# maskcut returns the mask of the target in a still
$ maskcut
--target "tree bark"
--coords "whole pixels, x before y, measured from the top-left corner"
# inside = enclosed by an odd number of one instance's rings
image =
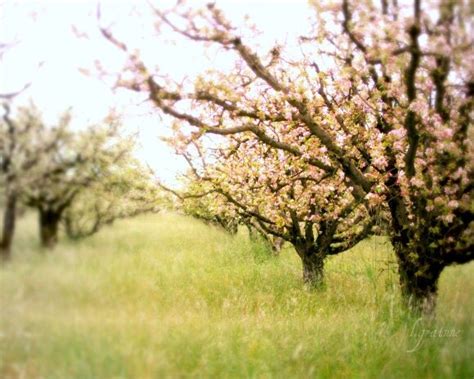
[[[312,288],[320,288],[324,286],[324,258],[323,258],[317,254],[311,254],[302,258],[303,268],[303,282]]]
[[[401,291],[404,304],[411,313],[429,318],[434,318],[438,292],[438,283],[443,267],[436,263],[427,261],[422,257],[430,257],[429,252],[415,252],[404,246],[395,245],[395,250],[398,260]]]
[[[399,185],[397,183],[398,173],[393,156],[389,165],[393,174],[386,180],[386,186],[391,189],[388,203],[391,215],[392,233],[391,241],[397,258],[402,299],[407,309],[414,314],[430,318],[434,317],[437,298],[438,280],[442,271],[445,266],[441,260],[435,260],[439,255],[437,251],[428,247],[426,241],[436,240],[437,236],[431,236],[429,232],[429,220],[419,227],[416,234],[408,228],[409,222],[408,214]]]
[[[309,246],[305,244],[300,245],[298,243],[295,248],[302,261],[303,273],[303,282],[311,288],[320,288],[324,286],[324,264],[325,254],[319,251],[317,251],[313,245]]]
[[[54,248],[57,242],[58,238],[58,228],[61,215],[59,212],[47,209],[47,210],[40,209],[39,212],[40,219],[39,220],[40,234],[41,246],[50,249]]]
[[[2,238],[0,242],[0,257],[2,261],[8,261],[11,257],[11,248],[15,229],[16,215],[16,210],[17,198],[15,194],[8,194],[6,200],[5,208],[4,212],[3,221]]]

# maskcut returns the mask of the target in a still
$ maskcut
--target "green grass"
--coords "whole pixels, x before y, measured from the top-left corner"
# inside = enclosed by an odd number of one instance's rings
[[[360,244],[350,252],[331,258],[327,265],[327,289],[313,293],[302,286],[300,264],[295,253],[289,247],[277,258],[266,255],[261,246],[253,245],[242,235],[233,237],[191,219],[171,214],[160,214],[123,221],[87,240],[75,243],[64,241],[52,253],[41,254],[37,246],[35,218],[28,216],[20,221],[14,260],[0,271],[1,330],[0,339],[0,378],[178,378],[182,377],[371,378],[473,378],[474,264],[449,268],[442,274],[437,319],[432,325],[422,325],[401,311],[393,256],[384,238],[373,238]],[[456,334],[451,337],[418,337],[423,328]]]

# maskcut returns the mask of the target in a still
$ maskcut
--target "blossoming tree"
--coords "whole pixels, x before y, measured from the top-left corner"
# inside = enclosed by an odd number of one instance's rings
[[[94,125],[85,130],[73,131],[69,124],[70,117],[68,117],[63,134],[53,149],[43,154],[42,159],[46,164],[37,168],[34,174],[36,175],[34,185],[25,186],[21,191],[20,198],[25,204],[38,210],[40,238],[42,246],[49,248],[54,247],[57,243],[59,226],[66,210],[71,207],[79,194],[100,182],[105,182],[130,156],[133,146],[132,141],[120,137],[117,121],[110,119],[103,125]],[[42,130],[48,131],[40,119],[36,120],[42,126]],[[26,144],[35,142],[27,139]],[[36,143],[41,144],[43,140],[39,139]]]
[[[133,157],[130,152],[102,171],[99,180],[95,180],[86,188],[81,189],[63,215],[62,219],[67,236],[72,239],[79,239],[91,236],[107,225],[112,225],[116,220],[132,217],[149,212],[158,213],[165,202],[163,194],[157,185],[152,171]]]
[[[246,224],[263,234],[277,237],[292,244],[302,262],[304,282],[313,288],[323,285],[324,271],[324,262],[327,257],[346,251],[368,236],[376,218],[370,217],[362,202],[355,199],[344,183],[344,174],[340,171],[327,173],[315,168],[287,153],[271,148],[250,134],[232,138],[232,139],[209,149],[212,153],[196,142],[191,143],[193,147],[199,151],[195,154],[179,149],[191,166],[191,182],[197,191],[188,186],[188,192],[180,197],[211,197],[213,210],[211,214],[235,214]]]
[[[287,152],[322,171],[342,170],[356,200],[387,204],[391,215],[391,241],[398,259],[401,289],[408,305],[417,311],[432,312],[435,306],[439,275],[447,265],[472,261],[474,247],[473,174],[472,116],[474,99],[473,58],[473,16],[469,1],[438,1],[382,2],[342,0],[338,2],[312,2],[313,30],[301,39],[301,56],[297,59],[289,55],[284,46],[277,46],[267,53],[258,53],[251,39],[240,33],[215,5],[200,10],[186,9],[180,5],[168,12],[155,9],[159,28],[167,26],[186,39],[219,47],[236,60],[232,70],[212,70],[198,80],[192,88],[163,78],[163,73],[149,69],[146,61],[106,29],[102,29],[104,36],[129,55],[128,71],[133,73],[133,79],[119,83],[132,90],[146,93],[159,111],[195,128],[195,137],[207,133],[226,135],[249,132],[273,148]],[[315,155],[307,147],[314,144],[320,147]]]
[[[4,207],[2,237],[0,243],[0,254],[3,260],[8,260],[11,255],[11,248],[15,230],[17,206],[25,189],[37,186],[39,180],[43,177],[47,177],[51,174],[61,172],[65,166],[59,164],[50,157],[59,149],[67,134],[66,130],[69,122],[69,116],[65,114],[60,119],[54,128],[46,128],[40,119],[40,111],[33,106],[19,108],[16,117],[11,116],[10,102],[4,102],[4,108],[5,112],[0,123],[0,184],[2,184],[2,194],[4,198]]]

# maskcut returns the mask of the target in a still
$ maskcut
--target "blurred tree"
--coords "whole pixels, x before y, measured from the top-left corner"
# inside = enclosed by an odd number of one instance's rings
[[[65,223],[68,234],[75,238],[93,234],[104,224],[111,223],[114,219],[126,217],[147,211],[157,211],[158,190],[153,182],[151,172],[142,167],[132,156],[135,142],[133,138],[124,138],[120,132],[120,126],[116,116],[108,116],[101,125],[94,125],[81,130],[72,131],[70,111],[66,111],[60,118],[56,126],[47,126],[42,120],[41,114],[34,105],[19,108],[15,118],[10,117],[10,106],[6,105],[1,125],[0,142],[0,180],[4,186],[5,205],[1,251],[4,258],[8,259],[11,254],[11,247],[15,225],[16,206],[18,201],[38,210],[39,216],[39,230],[41,245],[48,248],[54,247],[58,238],[58,228],[67,211]]]
[[[73,201],[70,207],[65,210],[63,220],[66,233],[70,239],[77,239],[90,236],[98,232],[103,226],[112,224],[115,220],[131,217],[148,212],[158,212],[164,205],[166,201],[154,180],[152,170],[142,166],[135,158],[128,157],[115,163],[112,167],[108,167],[108,172],[101,180],[93,182],[90,186],[80,191]]]
[[[10,260],[11,254],[11,247],[14,235],[17,209],[18,192],[22,185],[18,179],[18,175],[28,174],[32,168],[38,164],[40,160],[33,158],[34,154],[26,144],[31,135],[36,133],[33,119],[23,120],[17,124],[10,116],[13,100],[31,86],[31,82],[25,80],[23,84],[13,90],[0,90],[0,98],[2,102],[3,114],[0,123],[0,183],[3,187],[0,191],[5,200],[3,206],[3,224],[0,239],[0,261]],[[6,56],[19,42],[19,38],[15,37],[10,40],[0,40],[0,64],[4,65]],[[54,148],[54,144],[57,139],[53,135],[49,135],[43,146],[38,148],[37,153],[42,156],[42,150],[48,150]],[[0,23],[5,16],[8,5],[4,1],[0,5]],[[38,62],[37,67],[41,67],[44,62]]]
[[[41,117],[39,111],[33,106],[25,107],[18,109],[18,117],[12,119],[9,102],[4,102],[4,113],[0,125],[0,182],[3,188],[4,207],[2,237],[0,243],[0,252],[3,259],[9,259],[11,255],[11,247],[15,228],[16,210],[19,199],[25,189],[37,185],[41,178],[53,175],[64,170],[53,160],[49,159],[50,155],[58,148],[67,134],[66,128],[69,122],[69,116],[65,114],[54,128],[48,128],[40,121]]]
[[[81,191],[101,181],[106,180],[112,171],[125,160],[129,158],[134,145],[133,140],[121,138],[119,131],[119,125],[116,119],[108,118],[103,125],[94,125],[84,130],[72,131],[69,123],[71,118],[65,113],[66,131],[56,145],[55,149],[49,151],[43,159],[49,163],[44,167],[39,168],[40,173],[35,179],[35,185],[25,187],[21,194],[21,199],[25,204],[38,210],[39,214],[39,226],[41,245],[48,248],[54,247],[58,237],[58,229],[63,214],[72,204]]]

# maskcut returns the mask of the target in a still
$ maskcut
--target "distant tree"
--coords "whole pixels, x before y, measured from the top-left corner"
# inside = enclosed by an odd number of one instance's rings
[[[4,102],[4,115],[0,123],[0,182],[3,188],[2,194],[4,198],[3,228],[0,244],[0,254],[5,261],[11,257],[11,249],[14,233],[18,201],[26,188],[37,186],[43,177],[48,178],[64,169],[54,161],[50,159],[51,154],[58,149],[67,134],[66,128],[69,122],[69,116],[64,114],[56,126],[48,129],[40,120],[40,113],[34,106],[19,108],[17,117],[12,118],[9,102]]]
[[[107,174],[79,192],[72,202],[71,206],[66,209],[63,216],[63,221],[67,236],[72,239],[78,239],[90,236],[98,232],[102,227],[112,224],[115,220],[132,217],[143,213],[160,211],[165,202],[164,197],[154,179],[151,170],[145,167],[132,157],[128,157],[117,162],[111,167],[107,168]]]
[[[2,100],[3,115],[0,124],[0,182],[5,187],[0,193],[5,199],[3,206],[4,207],[2,232],[0,238],[0,261],[5,261],[10,259],[11,255],[11,249],[15,228],[15,223],[17,207],[17,191],[14,187],[16,170],[27,171],[37,162],[36,160],[29,162],[27,157],[18,157],[16,151],[17,147],[22,144],[26,134],[31,132],[30,127],[19,126],[11,119],[10,114],[11,105],[15,97],[16,97],[30,87],[31,83],[27,81],[22,87],[13,91],[0,91],[0,100]],[[13,42],[0,41],[0,64],[3,63],[5,54],[16,44]],[[22,163],[18,165],[11,159],[20,160],[24,159]]]
[[[43,159],[49,163],[46,167],[40,168],[34,186],[26,186],[21,194],[21,199],[25,204],[38,210],[39,216],[39,227],[41,246],[49,248],[54,247],[57,242],[59,225],[65,211],[72,206],[74,200],[81,192],[99,182],[107,180],[112,171],[124,160],[128,159],[133,146],[133,141],[121,138],[119,134],[119,126],[116,120],[108,119],[104,125],[94,125],[84,130],[74,131],[68,126],[65,136],[56,144],[56,148],[50,151]]]
[[[52,248],[57,243],[59,225],[65,213],[73,204],[78,216],[75,219],[69,211],[67,223],[69,235],[77,237],[93,233],[105,223],[110,223],[116,218],[129,216],[148,210],[156,210],[156,188],[151,181],[151,173],[140,166],[132,156],[134,145],[134,138],[125,138],[120,135],[120,126],[115,116],[109,116],[102,125],[94,125],[84,129],[73,130],[71,126],[71,116],[69,110],[63,114],[56,125],[46,125],[42,120],[41,112],[33,105],[18,108],[16,117],[12,118],[10,107],[5,103],[5,111],[1,122],[0,145],[0,181],[3,185],[4,207],[4,217],[1,245],[2,258],[8,259],[11,254],[11,248],[15,225],[16,210],[18,202],[37,209],[39,214],[39,233],[42,246]],[[86,207],[93,205],[95,211],[95,221],[92,225],[79,227],[78,220],[87,218]],[[91,201],[88,205],[75,201],[80,196],[81,201]],[[91,192],[85,192],[89,187]]]

